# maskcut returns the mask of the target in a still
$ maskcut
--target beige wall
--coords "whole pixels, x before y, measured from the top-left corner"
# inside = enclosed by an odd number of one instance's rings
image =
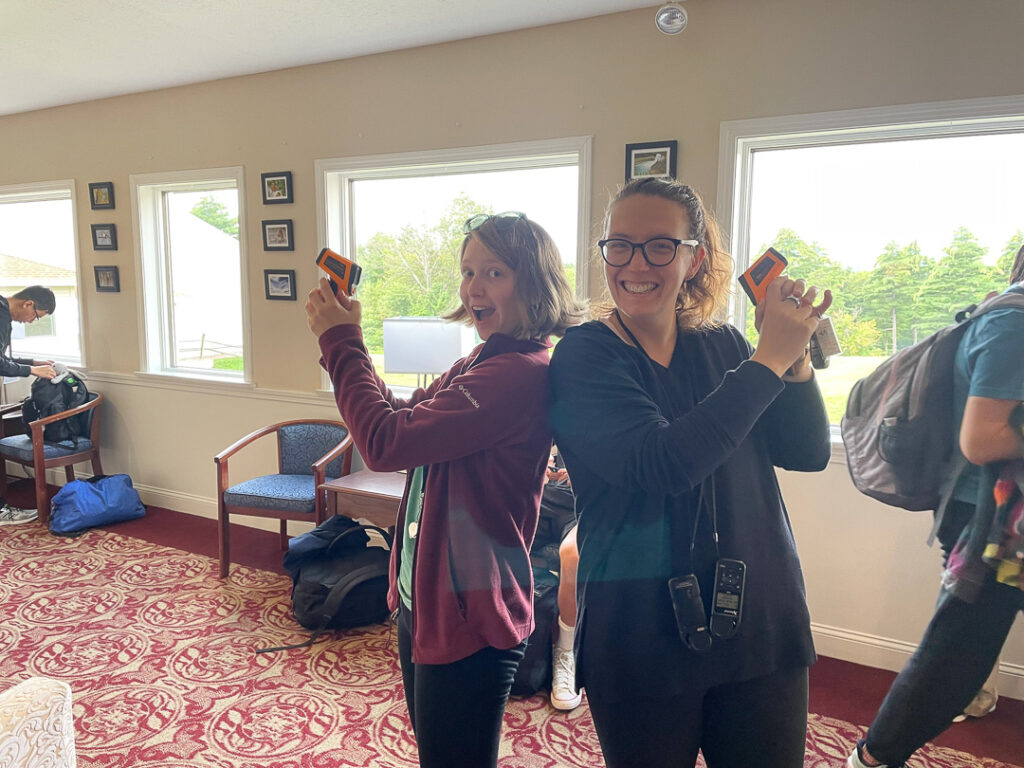
[[[0,185],[63,178],[76,179],[82,274],[99,262],[121,266],[121,294],[96,294],[90,277],[83,278],[86,361],[112,404],[105,421],[104,456],[108,468],[132,472],[150,502],[208,515],[214,506],[212,455],[248,428],[298,413],[330,415],[334,404],[314,393],[320,382],[315,346],[298,303],[264,301],[261,270],[282,265],[298,269],[300,294],[314,283],[317,240],[313,165],[316,159],[587,135],[594,136],[593,215],[598,219],[610,189],[621,180],[626,142],[679,139],[679,176],[715,201],[721,121],[956,99],[1017,95],[1024,91],[1023,2],[1007,0],[687,0],[691,27],[677,39],[659,35],[648,10],[431,47],[196,85],[0,118]],[[128,182],[129,174],[244,165],[256,392],[164,387],[134,375],[139,366],[134,252]],[[803,557],[819,647],[829,654],[897,668],[920,635],[935,595],[938,553],[924,548],[928,519],[887,509],[855,493],[840,463],[815,477],[782,477]],[[295,253],[265,254],[260,247],[259,219],[284,216],[295,219]],[[296,204],[268,209],[260,205],[259,173],[292,170]],[[1018,627],[1005,656],[1004,684],[1024,698],[1024,639]],[[92,253],[89,224],[103,220],[118,224],[120,251]],[[118,209],[100,212],[88,209],[87,183],[113,180]]]

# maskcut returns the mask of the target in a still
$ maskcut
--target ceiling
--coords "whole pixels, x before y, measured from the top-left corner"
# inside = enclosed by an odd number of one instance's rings
[[[9,114],[137,92],[450,41],[647,7],[655,8],[657,0],[427,0],[412,2],[375,0],[0,0],[0,115]]]

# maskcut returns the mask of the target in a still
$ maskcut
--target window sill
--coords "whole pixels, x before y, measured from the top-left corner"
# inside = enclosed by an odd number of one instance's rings
[[[244,381],[240,379],[211,375],[196,374],[177,372],[154,372],[140,371],[135,373],[139,379],[161,384],[173,389],[196,391],[222,392],[226,390],[239,391],[237,390],[253,391],[257,388],[254,383]]]

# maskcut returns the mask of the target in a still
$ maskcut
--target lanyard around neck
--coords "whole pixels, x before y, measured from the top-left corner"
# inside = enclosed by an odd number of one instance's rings
[[[704,503],[706,486],[710,486],[709,515],[712,524],[716,558],[720,558],[719,547],[719,535],[717,525],[717,514],[716,495],[714,471],[701,483],[698,501],[698,509],[694,519],[689,546],[691,570],[700,516],[705,507]],[[646,350],[623,320],[617,308],[614,311],[615,317],[620,326],[632,342],[644,355],[650,362],[655,363]],[[676,417],[673,399],[670,392],[665,391],[666,402],[673,413],[673,417]],[[691,374],[691,387],[696,391],[694,380]],[[671,371],[666,368],[671,376]]]

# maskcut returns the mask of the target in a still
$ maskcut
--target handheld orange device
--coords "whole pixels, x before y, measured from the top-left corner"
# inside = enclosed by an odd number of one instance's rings
[[[783,272],[788,263],[785,257],[773,248],[769,247],[764,254],[755,261],[738,279],[739,283],[754,305],[758,304],[766,296],[766,286]]]
[[[328,275],[332,287],[336,292],[340,289],[347,295],[352,296],[360,280],[362,270],[359,265],[328,248],[323,248],[316,259],[316,264]]]

